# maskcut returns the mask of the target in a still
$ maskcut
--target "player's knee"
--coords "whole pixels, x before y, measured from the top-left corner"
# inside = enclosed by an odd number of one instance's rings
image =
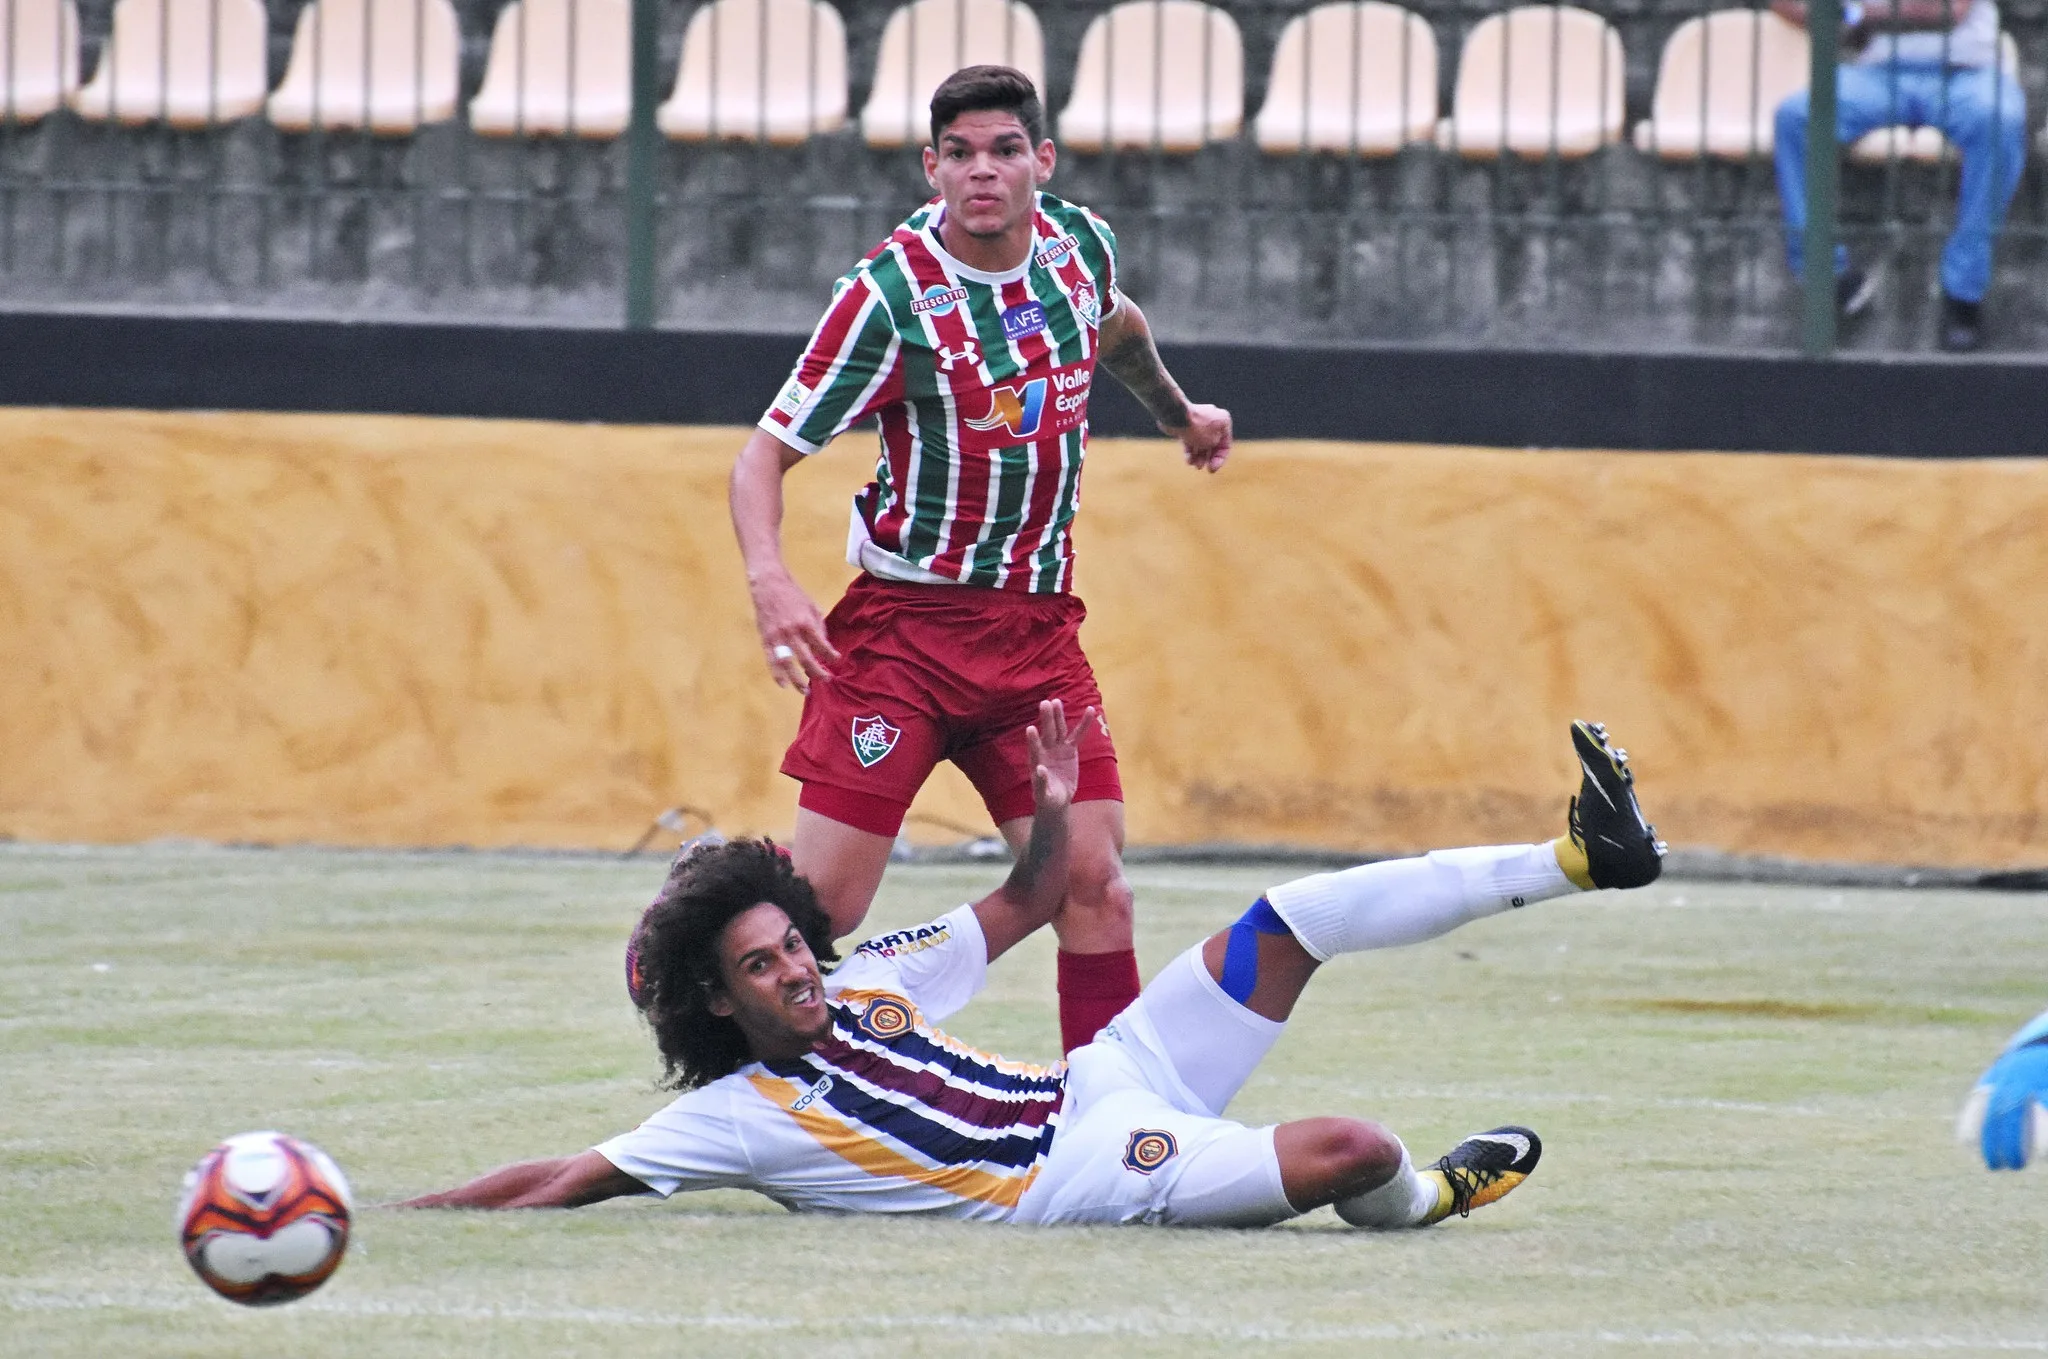
[[[1130,923],[1134,917],[1134,893],[1123,871],[1120,859],[1113,855],[1074,864],[1070,872],[1067,902],[1069,909],[1078,910],[1102,924]]]
[[[1391,1180],[1401,1166],[1402,1144],[1390,1131],[1375,1123],[1361,1119],[1334,1118],[1323,1120],[1317,1131],[1316,1154],[1322,1164],[1330,1193],[1339,1198],[1365,1192]]]

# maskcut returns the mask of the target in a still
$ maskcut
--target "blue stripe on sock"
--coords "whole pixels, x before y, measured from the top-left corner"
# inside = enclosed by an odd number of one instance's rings
[[[1219,983],[1226,995],[1239,1004],[1246,1004],[1255,989],[1258,975],[1258,935],[1282,935],[1292,933],[1265,898],[1261,896],[1230,929]]]

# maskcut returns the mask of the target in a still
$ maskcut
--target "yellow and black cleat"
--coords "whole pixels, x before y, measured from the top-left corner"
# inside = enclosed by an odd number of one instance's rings
[[[1542,1151],[1540,1138],[1531,1129],[1511,1125],[1468,1136],[1438,1161],[1419,1172],[1423,1179],[1439,1186],[1439,1203],[1420,1225],[1432,1225],[1453,1215],[1468,1216],[1472,1209],[1496,1202],[1524,1181],[1537,1165]]]
[[[1568,817],[1568,837],[1558,842],[1558,857],[1568,879],[1584,890],[1646,886],[1660,876],[1666,847],[1644,817],[1636,799],[1626,751],[1609,746],[1603,725],[1580,720],[1572,723],[1572,743],[1583,774],[1580,791],[1571,801]]]

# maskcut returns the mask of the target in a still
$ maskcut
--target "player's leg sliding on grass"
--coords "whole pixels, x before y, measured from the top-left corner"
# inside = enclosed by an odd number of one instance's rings
[[[933,1028],[984,984],[987,964],[1051,919],[1063,899],[1069,849],[1067,819],[1092,710],[1070,731],[1058,704],[1047,703],[1029,734],[1037,809],[1030,842],[1001,889],[934,922],[872,940],[828,976],[832,924],[809,885],[766,843],[737,841],[678,862],[646,923],[641,953],[645,1010],[678,1098],[634,1130],[577,1156],[508,1167],[414,1206],[574,1206],[624,1194],[749,1186],[795,1209],[907,1212],[1029,1223],[1142,1223],[1251,1226],[1273,1223],[1328,1204],[1353,1225],[1387,1229],[1431,1224],[1498,1200],[1535,1168],[1542,1146],[1533,1131],[1511,1125],[1473,1136],[1419,1169],[1398,1137],[1372,1121],[1332,1116],[1253,1129],[1221,1115],[1277,1039],[1310,977],[1335,954],[1415,944],[1482,917],[1583,888],[1642,886],[1658,876],[1662,849],[1637,808],[1627,767],[1596,726],[1572,730],[1584,774],[1565,837],[1548,844],[1445,851],[1305,878],[1274,888],[1236,923],[1179,956],[1068,1065],[1032,1066],[977,1051]]]

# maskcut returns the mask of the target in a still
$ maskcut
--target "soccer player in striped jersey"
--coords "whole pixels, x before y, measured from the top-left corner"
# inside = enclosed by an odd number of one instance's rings
[[[833,929],[814,892],[771,843],[739,840],[680,857],[645,922],[641,947],[646,1015],[678,1098],[636,1128],[578,1155],[506,1166],[457,1189],[412,1200],[410,1207],[572,1207],[622,1195],[749,1187],[794,1210],[912,1213],[1030,1224],[1099,1223],[1261,1226],[1330,1204],[1350,1224],[1385,1229],[1429,1225],[1498,1200],[1536,1168],[1542,1144],[1530,1129],[1511,1125],[1470,1136],[1425,1168],[1385,1126],[1352,1117],[1317,1117],[1256,1129],[1223,1117],[1232,1098],[1279,1036],[1310,976],[1336,954],[1417,944],[1477,919],[1583,889],[1644,886],[1660,874],[1662,847],[1639,810],[1625,759],[1591,723],[1572,727],[1583,778],[1563,835],[1553,842],[1450,850],[1299,879],[1270,889],[1237,922],[1176,958],[1091,1042],[1050,1067],[1010,1061],[954,1040],[935,1026],[980,990],[991,962],[1050,919],[1062,900],[1072,811],[1092,709],[1070,730],[1059,704],[1047,703],[1025,737],[1034,772],[1035,816],[1028,846],[999,890],[925,925],[872,938],[833,971]]]
[[[915,213],[844,277],[796,369],[740,454],[732,475],[731,506],[764,653],[776,681],[805,691],[804,715],[781,769],[803,785],[791,851],[841,937],[863,921],[911,801],[937,762],[949,759],[971,780],[1013,851],[1029,840],[1032,783],[1021,734],[1041,696],[1054,695],[1075,712],[1103,701],[1077,636],[1085,612],[1075,594],[1071,525],[1078,506],[1089,396],[1098,365],[1127,385],[1196,468],[1218,471],[1231,449],[1229,413],[1187,400],[1161,362],[1142,311],[1118,287],[1116,237],[1096,214],[1040,190],[1057,159],[1032,81],[1011,67],[976,66],[954,73],[934,92],[925,171],[940,196]],[[1056,918],[1063,1045],[1080,1045],[1138,993],[1129,890],[1122,871],[1123,801],[1114,748],[1104,724],[1084,752],[1067,897]],[[863,570],[826,618],[784,567],[780,542],[783,475],[852,425],[876,418],[882,443],[874,480],[854,499],[847,560]]]

